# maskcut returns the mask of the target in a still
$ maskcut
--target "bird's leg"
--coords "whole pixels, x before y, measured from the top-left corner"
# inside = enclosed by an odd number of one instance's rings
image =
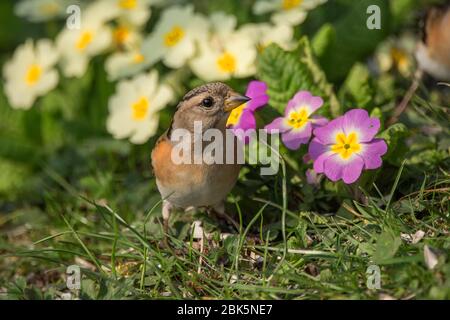
[[[240,229],[240,225],[231,217],[226,213],[225,209],[225,205],[223,201],[220,202],[212,206],[213,211],[220,217],[225,219],[226,220],[231,224],[239,231]]]
[[[199,253],[200,251],[197,273],[200,274],[201,272],[202,265],[203,261],[204,245],[204,240],[205,236],[201,221],[197,220],[193,222],[192,227],[192,234],[194,239],[198,239],[199,243]]]
[[[162,214],[163,218],[163,224],[164,240],[165,244],[168,244],[169,224],[169,220],[171,211],[173,208],[172,204],[168,201],[167,200],[163,200]]]

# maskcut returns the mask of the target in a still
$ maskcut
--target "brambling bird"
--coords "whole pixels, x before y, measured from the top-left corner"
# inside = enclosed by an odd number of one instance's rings
[[[185,209],[200,207],[212,208],[217,214],[227,217],[225,213],[224,200],[236,183],[240,169],[240,165],[236,163],[228,164],[206,164],[203,160],[200,164],[178,163],[172,159],[172,151],[175,145],[173,134],[176,129],[186,129],[192,136],[194,132],[194,121],[201,121],[203,132],[211,128],[219,129],[225,137],[226,123],[230,112],[235,108],[247,102],[250,98],[237,93],[225,84],[217,82],[203,85],[188,92],[178,104],[169,129],[157,140],[151,155],[152,165],[158,189],[163,199],[163,206],[162,211],[165,232],[168,232],[168,221],[171,210],[175,208]],[[227,154],[225,142],[223,155]],[[209,143],[202,142],[203,147]],[[194,150],[193,146],[189,149]]]
[[[429,9],[423,22],[422,29],[422,40],[418,45],[416,53],[416,58],[421,69],[435,78],[439,80],[450,81],[450,4],[433,7]]]
[[[392,116],[386,123],[390,125],[398,121],[399,117],[406,109],[410,101],[418,88],[424,72],[439,80],[446,81],[450,81],[450,4],[431,7],[427,12],[425,18],[422,22],[422,39],[418,43],[415,54],[416,59],[418,63],[418,68],[415,73],[410,87],[401,102],[395,109]]]

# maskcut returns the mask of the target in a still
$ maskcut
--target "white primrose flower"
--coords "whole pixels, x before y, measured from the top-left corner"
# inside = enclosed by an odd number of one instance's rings
[[[190,65],[193,72],[199,77],[206,81],[222,80],[226,80],[233,77],[238,78],[248,77],[254,74],[256,70],[255,61],[257,53],[254,42],[250,37],[250,33],[235,31],[236,21],[235,17],[219,12],[211,15],[210,20],[210,24],[211,32],[208,38],[199,43],[199,54],[191,60]]]
[[[286,24],[294,26],[302,23],[306,18],[307,12],[328,1],[326,0],[260,0],[256,1],[253,7],[253,13],[259,15],[261,14],[272,13],[271,20],[276,24]]]
[[[150,6],[161,2],[161,0],[100,0],[103,6],[108,7],[108,9],[115,19],[116,18],[126,21],[131,24],[138,26],[142,26],[147,22],[151,15],[151,10]]]
[[[119,21],[117,25],[114,28],[112,32],[113,42],[114,46],[119,49],[131,49],[135,48],[141,44],[142,40],[142,28],[136,26],[128,23],[127,21]]]
[[[4,89],[7,97],[12,107],[20,109],[27,109],[31,108],[36,98],[45,94],[56,87],[59,77],[57,71],[53,68],[58,59],[58,55],[51,41],[47,39],[37,40],[36,45],[34,45],[32,40],[28,40],[16,49],[11,60],[5,63],[3,70],[3,75],[5,80]]]
[[[67,6],[73,3],[73,1],[65,0],[22,0],[15,5],[14,10],[15,14],[19,16],[27,19],[33,22],[40,22],[47,21],[52,19],[61,17],[65,15]]]
[[[106,21],[111,18],[110,14],[104,12],[105,7],[99,2],[91,5],[86,8],[82,16],[81,29],[73,29],[65,28],[57,37],[56,41],[58,50],[61,56],[61,64],[64,75],[68,77],[81,77],[86,71],[89,62],[91,58],[105,51],[112,44],[112,32],[110,27],[106,25]]]
[[[126,77],[132,76],[146,69],[155,63],[157,59],[152,59],[151,53],[144,52],[140,49],[128,49],[130,50],[116,52],[110,55],[107,59],[105,63],[105,69],[108,75],[108,80],[113,81]]]
[[[257,47],[259,51],[261,51],[272,43],[276,44],[285,50],[291,50],[294,45],[293,41],[294,31],[292,27],[288,25],[283,24],[273,25],[269,23],[265,23],[255,24],[246,24],[241,27],[239,31],[247,34],[249,38],[254,40],[254,43]]]
[[[155,27],[154,32],[143,41],[143,51],[152,53],[152,56],[158,60],[162,60],[165,65],[172,68],[181,68],[195,53],[195,43],[204,39],[207,28],[207,21],[202,17],[194,13],[192,4],[185,6],[173,6],[165,10],[162,14],[160,19]]]
[[[117,139],[129,138],[130,141],[135,144],[141,144],[145,142],[156,133],[158,127],[159,119],[158,111],[164,108],[173,98],[173,92],[171,88],[164,84],[159,83],[157,71],[153,71],[148,74],[141,74],[130,80],[125,80],[118,83],[116,87],[117,91],[108,101],[109,114],[107,120],[107,130]]]

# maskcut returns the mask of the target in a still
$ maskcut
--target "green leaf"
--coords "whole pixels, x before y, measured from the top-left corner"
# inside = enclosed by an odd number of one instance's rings
[[[335,36],[329,38],[330,42],[326,47],[318,58],[320,63],[328,77],[330,81],[339,81],[343,79],[356,61],[363,61],[389,33],[390,29],[390,13],[389,2],[385,0],[361,0],[357,1],[347,1],[343,4],[346,8],[346,14],[338,20],[334,25]],[[376,5],[380,8],[381,14],[381,29],[377,29],[371,30],[367,28],[367,20],[369,16],[366,9],[372,5]],[[321,30],[319,32],[326,32]],[[320,33],[317,37],[320,37]]]
[[[393,28],[397,29],[403,24],[410,18],[411,18],[420,4],[420,2],[416,0],[397,0],[395,1],[390,1],[390,7],[392,15],[392,22]]]
[[[384,139],[388,145],[388,149],[387,153],[383,158],[387,161],[395,165],[400,165],[403,160],[405,155],[408,150],[406,144],[402,142],[409,132],[407,128],[404,124],[400,123],[396,123],[385,130],[377,137]]]
[[[258,65],[258,75],[261,80],[266,82],[268,86],[268,93],[270,97],[270,104],[280,112],[282,112],[290,99],[300,90],[309,90],[315,95],[321,96],[325,100],[324,107],[320,109],[322,115],[335,116],[340,115],[341,109],[332,87],[327,81],[325,75],[315,62],[308,39],[305,37],[300,40],[297,48],[291,52],[286,52],[276,45],[272,44],[263,51],[259,58]]]
[[[371,109],[371,104],[373,100],[373,95],[374,91],[371,84],[371,80],[368,68],[364,65],[360,63],[356,63],[352,68],[339,93],[340,101],[345,101],[345,105],[347,109],[354,108],[362,108]]]
[[[336,36],[336,32],[333,26],[333,25],[328,23],[328,24],[323,25],[315,35],[313,39],[312,40],[311,46],[316,57],[320,57],[324,55],[326,53],[333,42]]]
[[[30,175],[30,171],[28,167],[22,164],[20,164],[0,158],[0,195],[2,193],[11,195],[12,192],[16,190],[21,188],[27,181],[28,176]]]
[[[378,235],[376,245],[375,252],[372,258],[375,263],[382,263],[394,257],[397,251],[401,244],[401,238],[389,231],[385,231]]]

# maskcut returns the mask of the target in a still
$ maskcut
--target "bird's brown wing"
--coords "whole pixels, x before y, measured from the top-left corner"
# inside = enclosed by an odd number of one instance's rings
[[[450,54],[449,56],[450,48],[450,6],[440,8],[433,8],[429,11],[426,19],[425,30],[426,37],[425,42],[428,48],[430,56],[434,59],[450,68]]]
[[[172,119],[167,130],[160,136],[156,142],[154,147],[151,153],[151,159],[152,159],[151,163],[152,173],[154,177],[155,175],[154,162],[153,158],[155,152],[157,153],[158,151],[154,151],[159,149],[162,147],[158,147],[162,142],[162,144],[166,143],[170,143],[170,135],[172,130],[173,122],[173,117]]]

